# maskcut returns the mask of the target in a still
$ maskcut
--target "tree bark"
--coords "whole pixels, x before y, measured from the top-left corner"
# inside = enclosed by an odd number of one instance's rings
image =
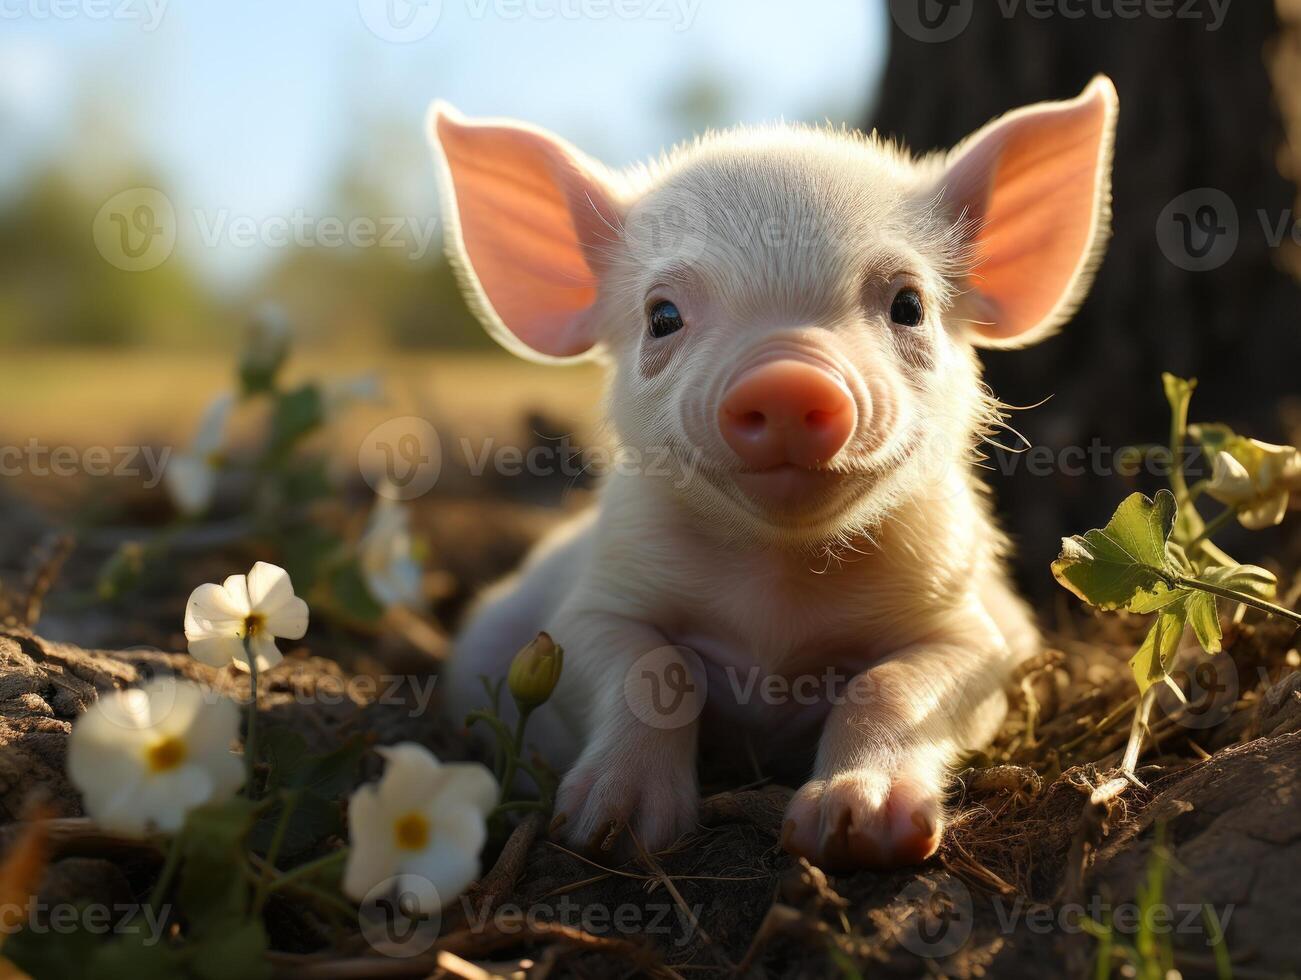
[[[1163,485],[1158,473],[1127,479],[1113,474],[1111,449],[1133,444],[1165,442],[1169,421],[1159,379],[1162,370],[1200,378],[1192,421],[1224,421],[1255,437],[1277,442],[1296,437],[1285,422],[1287,408],[1296,421],[1301,365],[1301,288],[1283,268],[1292,261],[1295,190],[1280,173],[1280,162],[1292,174],[1269,72],[1296,43],[1279,41],[1279,13],[1270,2],[1230,3],[1215,30],[1210,4],[1195,3],[1200,18],[1177,16],[1184,3],[1175,3],[1170,18],[1098,16],[1113,3],[1064,5],[1085,16],[1034,16],[1038,4],[968,0],[971,21],[958,36],[941,44],[914,39],[891,19],[891,48],[873,125],[919,152],[948,146],[1001,112],[1029,102],[1072,97],[1099,71],[1112,76],[1121,100],[1114,171],[1114,235],[1090,297],[1061,334],[1030,350],[985,355],[992,390],[1011,405],[1031,405],[1052,394],[1051,401],[1010,421],[1034,443],[1060,450],[1101,444],[1078,477],[1053,464],[1050,475],[1030,475],[1030,459],[996,452],[990,477],[1008,525],[1020,542],[1018,571],[1034,592],[1052,590],[1047,570],[1061,536],[1102,524],[1125,492]],[[1168,259],[1156,233],[1163,210],[1187,191],[1216,188],[1231,199],[1239,222],[1239,244],[1217,268],[1189,272]],[[1242,561],[1278,552],[1273,535],[1245,536],[1230,530],[1226,545]],[[949,16],[965,16],[959,2]],[[1270,240],[1283,227],[1283,244]]]

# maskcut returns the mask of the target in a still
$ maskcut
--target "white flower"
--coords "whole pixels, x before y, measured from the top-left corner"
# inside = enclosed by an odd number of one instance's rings
[[[381,493],[377,498],[359,546],[359,561],[362,574],[372,596],[384,606],[419,607],[422,603],[422,567],[413,554],[413,543],[409,523],[409,512],[399,501]]]
[[[227,424],[234,400],[230,393],[215,398],[205,411],[195,438],[188,452],[173,455],[168,462],[164,475],[166,489],[179,510],[186,515],[200,514],[210,506],[215,488]]]
[[[232,797],[244,781],[243,764],[230,748],[238,733],[239,713],[233,702],[225,699],[207,700],[203,689],[196,684],[163,678],[141,687],[105,694],[75,721],[69,741],[67,768],[71,781],[83,794],[86,812],[106,830],[140,837],[154,828],[167,832],[177,832],[191,808]]]
[[[1301,491],[1301,455],[1295,447],[1274,445],[1234,435],[1214,457],[1212,476],[1207,486],[1207,493],[1216,500],[1236,509],[1240,523],[1249,529],[1257,530],[1275,525],[1282,521],[1287,510],[1290,492]]]
[[[289,574],[281,567],[258,561],[247,575],[231,575],[222,585],[204,584],[193,591],[187,604],[184,627],[191,655],[205,664],[220,667],[233,662],[240,669],[248,670],[246,643],[256,655],[258,672],[269,669],[283,659],[275,643],[277,637],[298,640],[306,633],[309,613],[306,602],[294,594]]]
[[[256,311],[246,335],[240,365],[247,370],[275,372],[284,360],[292,337],[290,322],[283,310],[275,304],[265,304]]]
[[[360,902],[371,889],[397,874],[424,880],[427,886],[403,889],[416,897],[421,913],[430,914],[460,895],[479,875],[479,853],[487,838],[486,818],[496,804],[499,790],[494,776],[480,763],[442,764],[426,749],[413,742],[377,749],[388,762],[381,781],[358,788],[348,804],[351,846],[343,878],[343,892]]]

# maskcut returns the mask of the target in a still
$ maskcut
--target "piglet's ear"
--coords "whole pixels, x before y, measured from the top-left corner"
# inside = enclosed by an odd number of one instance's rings
[[[602,256],[619,235],[622,211],[598,166],[558,138],[535,128],[503,120],[469,121],[444,103],[435,103],[430,114],[430,134],[437,158],[442,162],[448,250],[474,307],[493,337],[514,352],[536,360],[566,359],[589,351],[598,340],[594,314]]]
[[[1110,229],[1111,168],[1118,99],[1112,82],[1098,75],[1078,98],[1063,102],[1047,102],[1022,108],[987,125],[953,151],[947,164],[941,193],[953,209],[970,220],[971,271],[956,314],[969,322],[972,341],[982,346],[1013,347],[1031,344],[1047,336],[1075,311],[1091,283]]]

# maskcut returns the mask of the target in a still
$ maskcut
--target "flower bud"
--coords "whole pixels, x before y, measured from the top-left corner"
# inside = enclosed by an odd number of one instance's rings
[[[287,357],[291,338],[291,331],[288,319],[278,307],[268,305],[259,310],[248,330],[239,363],[239,372],[242,392],[246,395],[274,391],[277,376]]]
[[[546,632],[542,632],[515,656],[508,673],[507,684],[513,698],[522,710],[532,709],[546,702],[550,697],[559,679],[563,665],[563,650]]]

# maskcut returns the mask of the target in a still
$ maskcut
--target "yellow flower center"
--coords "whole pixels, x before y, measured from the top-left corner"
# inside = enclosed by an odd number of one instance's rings
[[[427,817],[420,813],[412,811],[395,820],[394,831],[397,844],[400,849],[416,851],[424,850],[428,843],[430,832],[430,825]]]
[[[146,756],[149,768],[152,773],[161,773],[175,769],[185,761],[187,754],[187,748],[183,740],[175,736],[171,736],[158,741],[148,749]]]
[[[265,616],[259,613],[251,613],[246,618],[244,624],[244,633],[245,637],[250,638],[254,637],[265,628]]]

